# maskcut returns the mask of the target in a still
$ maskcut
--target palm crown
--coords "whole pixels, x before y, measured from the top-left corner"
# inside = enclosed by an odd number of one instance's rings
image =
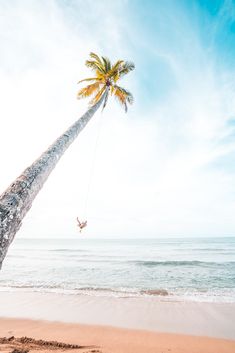
[[[95,73],[95,77],[84,79],[77,83],[86,82],[93,82],[85,87],[79,90],[77,95],[78,99],[92,96],[92,100],[90,101],[90,105],[97,103],[104,93],[107,92],[104,103],[103,108],[106,105],[109,94],[113,95],[125,109],[127,112],[127,104],[133,104],[133,97],[131,93],[127,90],[121,87],[116,84],[118,80],[131,71],[135,68],[134,63],[126,61],[119,60],[114,64],[112,65],[109,59],[105,57],[100,57],[94,53],[90,53],[90,59],[85,62],[86,66],[92,69]]]

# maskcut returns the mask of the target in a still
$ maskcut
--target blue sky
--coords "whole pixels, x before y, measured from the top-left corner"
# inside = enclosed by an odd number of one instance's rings
[[[144,87],[148,96],[152,99],[151,92],[156,97],[162,98],[162,95],[169,93],[169,90],[177,88],[177,81],[166,57],[178,60],[180,64],[185,70],[190,69],[198,70],[200,66],[205,66],[210,65],[220,75],[225,70],[234,69],[234,55],[235,23],[234,2],[230,1],[185,1],[181,0],[175,1],[138,1],[131,1],[128,7],[129,17],[129,34],[137,59],[139,70],[144,71],[143,78],[147,81]],[[135,39],[137,34],[138,40]],[[149,88],[153,87],[153,91]]]
[[[75,218],[80,216],[88,219],[87,237],[225,236],[235,234],[234,208],[235,204],[234,132],[235,112],[235,63],[234,59],[235,13],[235,1],[137,0],[97,1],[63,0],[14,0],[0,3],[0,43],[2,50],[0,61],[0,90],[2,99],[0,127],[2,134],[0,145],[2,167],[0,185],[2,191],[65,129],[86,109],[87,102],[76,101],[77,81],[91,74],[83,64],[91,50],[114,60],[120,58],[135,61],[136,70],[123,80],[122,84],[133,92],[135,102],[126,115],[116,102],[111,102],[102,115],[98,114],[60,162],[36,200],[19,233],[20,236],[54,237],[77,236]],[[84,204],[88,194],[88,210],[84,211]],[[98,137],[97,149],[94,144]]]

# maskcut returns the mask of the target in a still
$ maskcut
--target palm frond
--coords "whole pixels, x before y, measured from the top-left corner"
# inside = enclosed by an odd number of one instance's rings
[[[91,105],[93,105],[98,102],[101,97],[102,96],[104,92],[106,87],[104,85],[98,92],[95,96],[89,103]]]
[[[110,78],[114,78],[113,79],[117,76],[119,76],[119,72],[121,68],[121,67],[124,62],[123,60],[118,60],[111,68],[108,73],[108,77]]]
[[[124,87],[119,87],[124,93],[126,95],[126,99],[129,104],[133,104],[134,100],[133,96],[130,91],[127,91],[129,90],[122,88]]]
[[[93,94],[98,90],[99,90],[100,86],[100,82],[96,82],[92,84],[85,87],[80,90],[79,91],[77,94],[77,98],[79,99],[91,96]]]
[[[135,66],[133,62],[130,62],[126,61],[122,66],[122,67],[119,72],[119,74],[120,78],[128,73],[133,70],[134,70]]]
[[[132,104],[133,102],[133,95],[127,90],[122,87],[118,86],[119,85],[114,85],[111,90],[111,94],[114,94],[115,97],[119,102],[122,106],[124,106],[126,113],[127,111],[127,103]]]
[[[105,57],[102,57],[103,63],[105,69],[105,73],[108,73],[110,71],[111,67],[111,63],[109,59]]]
[[[103,65],[103,64],[99,56],[96,54],[92,52],[90,53],[90,57],[96,61],[101,65]]]
[[[79,83],[89,81],[101,81],[101,78],[95,77],[93,78],[89,78],[81,80],[76,83]]]
[[[101,79],[102,82],[105,82],[106,78],[106,74],[104,74],[100,72],[97,70],[96,70],[95,74],[96,72],[96,77],[100,79]]]
[[[127,101],[129,104],[129,99],[130,101],[132,100],[126,97],[128,97],[133,96],[130,93],[121,87],[116,85],[114,85],[113,88],[114,88],[113,93],[115,97],[119,102],[125,108],[125,112],[127,112]]]
[[[105,67],[97,62],[92,60],[87,60],[85,63],[85,65],[95,71],[97,71],[97,69],[100,73],[104,74],[106,73],[105,71]]]

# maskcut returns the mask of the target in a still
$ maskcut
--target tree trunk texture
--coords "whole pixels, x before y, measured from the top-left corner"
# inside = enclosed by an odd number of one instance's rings
[[[52,144],[45,152],[14,181],[0,197],[0,269],[9,247],[21,225],[23,218],[31,207],[33,201],[61,157],[66,150],[86,125],[100,106],[107,93],[106,91],[105,93],[97,103],[93,106]]]

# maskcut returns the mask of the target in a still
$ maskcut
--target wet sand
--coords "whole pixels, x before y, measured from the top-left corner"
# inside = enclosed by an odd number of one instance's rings
[[[14,348],[28,350],[31,352],[36,352],[41,353],[58,351],[80,353],[168,353],[235,353],[235,341],[213,338],[161,333],[152,332],[141,330],[135,330],[98,326],[39,321],[14,319],[0,319],[0,327],[1,337],[18,337],[18,340],[11,338],[9,342],[0,343],[0,350],[3,352],[11,352]],[[41,341],[37,342],[24,338],[20,344],[20,337],[26,336]],[[65,346],[62,344],[79,345],[80,348]],[[55,341],[49,344],[44,341]],[[59,345],[55,343],[59,341]]]
[[[110,326],[124,328],[193,335],[230,339],[235,340],[235,332],[234,328],[235,316],[235,303],[212,303],[190,302],[170,302],[158,297],[120,298],[77,295],[67,295],[51,293],[23,292],[0,292],[0,317],[17,318],[56,321],[81,324]]]

